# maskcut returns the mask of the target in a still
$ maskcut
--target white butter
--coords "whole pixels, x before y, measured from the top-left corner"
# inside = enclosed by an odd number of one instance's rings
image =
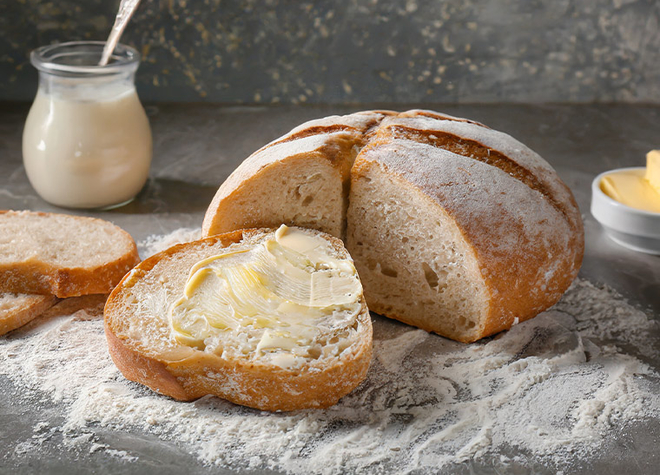
[[[170,309],[170,319],[173,335],[180,342],[203,350],[213,341],[232,339],[234,334],[248,333],[247,347],[242,348],[242,353],[269,359],[272,363],[284,368],[294,367],[306,358],[316,357],[311,350],[318,341],[328,338],[352,325],[361,309],[362,287],[351,260],[334,258],[332,247],[325,239],[282,225],[271,238],[263,241],[252,249],[229,252],[202,260],[193,266],[181,297]]]

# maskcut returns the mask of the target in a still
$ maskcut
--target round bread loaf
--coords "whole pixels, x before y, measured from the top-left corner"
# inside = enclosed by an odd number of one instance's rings
[[[344,239],[359,272],[370,310],[462,342],[471,342],[503,330],[532,317],[556,303],[578,273],[584,252],[584,234],[579,209],[570,191],[544,159],[514,138],[476,122],[421,109],[404,112],[369,111],[317,120],[302,125],[249,156],[220,187],[204,218],[203,233],[208,236],[246,226],[276,226],[283,223],[324,230]]]

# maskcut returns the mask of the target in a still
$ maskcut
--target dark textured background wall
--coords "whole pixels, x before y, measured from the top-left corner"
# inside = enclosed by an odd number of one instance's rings
[[[359,0],[303,2],[288,0],[144,0],[123,41],[137,47],[145,57],[137,78],[142,100],[205,101],[228,103],[251,103],[442,102],[568,102],[615,101],[660,103],[660,0]],[[119,0],[0,0],[0,99],[32,99],[36,88],[36,73],[27,60],[29,50],[41,45],[76,39],[104,39],[111,27]]]

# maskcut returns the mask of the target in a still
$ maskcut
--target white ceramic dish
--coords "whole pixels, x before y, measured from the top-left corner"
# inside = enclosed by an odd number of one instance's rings
[[[633,250],[646,253],[660,255],[660,213],[657,213],[635,209],[621,203],[607,196],[600,188],[600,182],[605,175],[616,172],[638,170],[644,167],[633,167],[610,170],[599,175],[592,181],[592,191],[591,212],[595,219],[601,223],[606,234],[616,243]]]

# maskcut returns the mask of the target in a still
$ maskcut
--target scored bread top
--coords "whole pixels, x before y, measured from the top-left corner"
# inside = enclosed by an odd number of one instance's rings
[[[398,118],[409,118],[424,117],[437,119],[444,120],[448,120],[468,123],[480,126],[480,127],[489,128],[489,127],[479,122],[469,119],[452,116],[448,114],[440,113],[435,111],[419,109],[414,109],[407,111],[396,114],[393,114]]]
[[[574,199],[570,191],[562,181],[557,179],[555,170],[535,152],[509,135],[483,126],[477,126],[473,123],[454,119],[445,120],[423,116],[408,116],[404,117],[391,117],[383,120],[376,141],[385,141],[407,140],[423,143],[480,161],[499,169],[544,195],[550,202],[564,213],[573,226],[577,227],[581,221]]]
[[[306,136],[328,133],[338,130],[343,130],[352,129],[361,133],[368,134],[370,130],[378,126],[384,117],[392,115],[396,115],[396,112],[383,110],[376,111],[363,111],[348,115],[342,116],[335,115],[309,121],[296,127],[280,138],[263,147],[262,150],[272,145]]]
[[[326,346],[339,345],[339,352],[321,352],[308,359],[304,365],[293,368],[279,366],[260,356],[258,351],[240,351],[250,332],[230,331],[220,334],[221,342],[201,348],[180,342],[172,330],[169,316],[172,307],[181,296],[190,272],[195,264],[211,256],[251,249],[273,234],[274,230],[248,230],[230,233],[176,246],[146,259],[128,274],[111,294],[106,305],[104,316],[110,351],[116,364],[128,378],[142,383],[161,393],[183,400],[195,399],[206,394],[214,394],[238,403],[267,410],[289,410],[307,407],[326,407],[354,388],[366,375],[371,353],[371,322],[364,299],[360,297],[361,309],[353,323],[339,333],[324,336]],[[341,242],[324,234],[337,258],[350,259]],[[321,234],[315,231],[303,230],[307,233]],[[146,373],[139,368],[150,368]]]
[[[136,244],[130,235],[110,222],[94,218],[27,211],[0,211],[0,291],[47,294],[52,294],[62,298],[97,293],[108,293],[139,260]]]
[[[400,113],[389,111],[365,111],[343,116],[332,116],[307,122],[261,148],[245,160],[227,179],[219,188],[205,215],[203,226],[203,235],[208,236],[238,228],[236,223],[232,223],[231,215],[239,214],[233,200],[242,198],[241,191],[249,184],[266,168],[277,164],[290,163],[298,159],[310,161],[312,154],[332,163],[339,172],[342,180],[346,181],[359,151],[383,141],[409,140],[424,143],[484,162],[493,167],[501,170],[539,192],[565,215],[575,232],[582,232],[582,223],[577,205],[569,189],[557,176],[556,172],[543,158],[508,134],[493,130],[478,122],[427,110],[411,110]],[[344,194],[347,195],[348,185],[344,185]]]
[[[428,110],[415,109],[399,113],[391,111],[364,111],[344,116],[332,116],[307,122],[295,128],[287,134],[264,146],[245,160],[220,187],[206,213],[203,226],[203,235],[207,236],[230,230],[222,228],[223,210],[231,200],[227,199],[232,194],[240,195],[241,188],[248,183],[252,183],[261,170],[268,166],[293,161],[298,157],[308,161],[311,152],[317,152],[327,160],[336,164],[344,181],[360,152],[365,151],[379,143],[402,140],[423,143],[483,162],[495,169],[500,170],[538,192],[565,216],[573,233],[578,235],[583,233],[581,217],[575,199],[568,188],[558,177],[554,169],[538,154],[508,134],[494,130],[478,122]],[[346,185],[343,193],[348,194]],[[581,262],[581,253],[577,260]]]

